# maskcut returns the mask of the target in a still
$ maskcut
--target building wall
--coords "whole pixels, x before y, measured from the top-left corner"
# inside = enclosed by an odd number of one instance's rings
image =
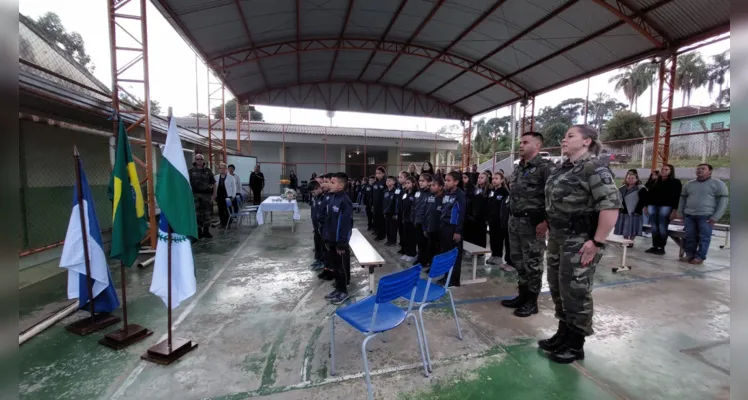
[[[703,121],[706,126],[706,130],[726,129],[730,127],[730,114],[729,110],[724,112],[719,112],[703,115],[698,115],[684,118],[680,118],[673,121],[672,130],[673,134],[683,133],[700,132],[704,131],[704,127],[702,127],[701,122]]]

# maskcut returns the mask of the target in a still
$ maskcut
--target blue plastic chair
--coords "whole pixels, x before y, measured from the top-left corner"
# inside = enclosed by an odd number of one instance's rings
[[[250,217],[250,212],[246,210],[239,209],[239,211],[235,212],[232,204],[232,200],[230,198],[226,198],[225,200],[229,215],[229,219],[227,223],[225,228],[225,232],[228,230],[232,220],[236,220],[238,225],[245,216]],[[239,199],[236,199],[237,203],[240,204]]]
[[[445,294],[449,295],[451,306],[455,319],[459,339],[462,340],[462,336],[460,327],[452,294],[448,287],[444,287],[434,282],[437,278],[447,273],[447,282],[450,282],[451,277],[459,249],[455,248],[447,252],[435,256],[432,261],[431,268],[428,274],[428,279],[421,279],[417,282],[416,289],[416,304],[419,304],[419,317],[422,330],[427,362],[429,371],[432,372],[432,364],[430,358],[430,352],[428,346],[423,316],[423,310],[426,305],[442,298]]]
[[[369,400],[373,399],[373,393],[367,356],[366,346],[369,341],[379,334],[394,329],[403,323],[408,317],[412,317],[415,322],[417,335],[425,376],[429,377],[420,327],[418,320],[412,312],[412,307],[416,293],[416,284],[420,276],[421,268],[420,264],[408,269],[382,277],[379,282],[376,294],[367,297],[353,304],[337,309],[331,318],[331,375],[335,376],[335,349],[334,345],[335,333],[335,318],[339,318],[366,336],[362,344],[362,352],[368,395]],[[390,302],[405,295],[410,294],[408,310],[406,311]]]

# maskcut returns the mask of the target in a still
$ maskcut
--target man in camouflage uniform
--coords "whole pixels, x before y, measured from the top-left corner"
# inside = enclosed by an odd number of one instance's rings
[[[558,332],[552,337],[538,342],[540,348],[551,353],[548,357],[555,362],[568,363],[584,358],[583,346],[585,337],[593,334],[592,324],[593,314],[592,284],[596,267],[603,254],[604,242],[615,224],[622,201],[609,168],[591,152],[586,151],[587,146],[599,148],[596,131],[588,125],[572,126],[566,136],[588,132],[593,144],[584,144],[585,152],[574,161],[566,160],[547,180],[545,192],[546,209],[549,223],[549,235],[547,259],[549,288],[555,307],[555,315],[559,322]]]
[[[519,276],[518,289],[518,296],[510,300],[501,301],[503,306],[515,309],[514,314],[520,317],[526,317],[538,313],[537,300],[542,285],[543,261],[546,244],[545,240],[548,227],[545,211],[545,198],[544,191],[547,178],[555,168],[554,162],[541,158],[539,152],[543,144],[543,136],[535,132],[527,132],[522,135],[519,147],[520,161],[509,179],[510,188],[509,251]]]
[[[209,229],[211,221],[213,208],[213,187],[215,183],[215,179],[213,173],[205,164],[204,156],[196,153],[193,167],[188,170],[189,177],[194,199],[196,213],[199,238],[212,238]]]

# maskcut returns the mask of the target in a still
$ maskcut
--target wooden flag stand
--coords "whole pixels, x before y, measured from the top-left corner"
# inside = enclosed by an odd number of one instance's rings
[[[81,175],[78,149],[74,146],[74,155],[76,178],[77,195],[83,243],[84,259],[86,268],[88,292],[90,309],[90,318],[81,319],[66,326],[65,329],[72,333],[84,336],[110,326],[119,322],[121,319],[108,313],[104,313],[96,314],[94,305],[93,286],[88,248],[86,224],[85,215],[83,205],[83,192],[81,182]]]
[[[120,262],[122,291],[123,327],[123,328],[110,333],[103,338],[98,343],[116,350],[120,350],[140,341],[153,334],[152,331],[137,324],[128,324],[127,310],[126,285],[126,276],[124,263]]]
[[[188,339],[180,338],[172,338],[172,250],[172,229],[169,224],[167,231],[167,273],[168,289],[167,293],[168,329],[167,339],[149,348],[141,357],[141,359],[163,365],[168,365],[176,361],[187,353],[197,348],[197,344]],[[172,112],[171,107],[168,108],[168,124],[171,124]]]

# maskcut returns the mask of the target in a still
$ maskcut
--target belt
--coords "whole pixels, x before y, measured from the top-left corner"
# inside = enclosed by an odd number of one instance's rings
[[[511,212],[512,216],[519,218],[525,217],[529,217],[540,214],[541,215],[545,215],[545,212],[540,210],[533,210],[535,211],[517,212]]]

